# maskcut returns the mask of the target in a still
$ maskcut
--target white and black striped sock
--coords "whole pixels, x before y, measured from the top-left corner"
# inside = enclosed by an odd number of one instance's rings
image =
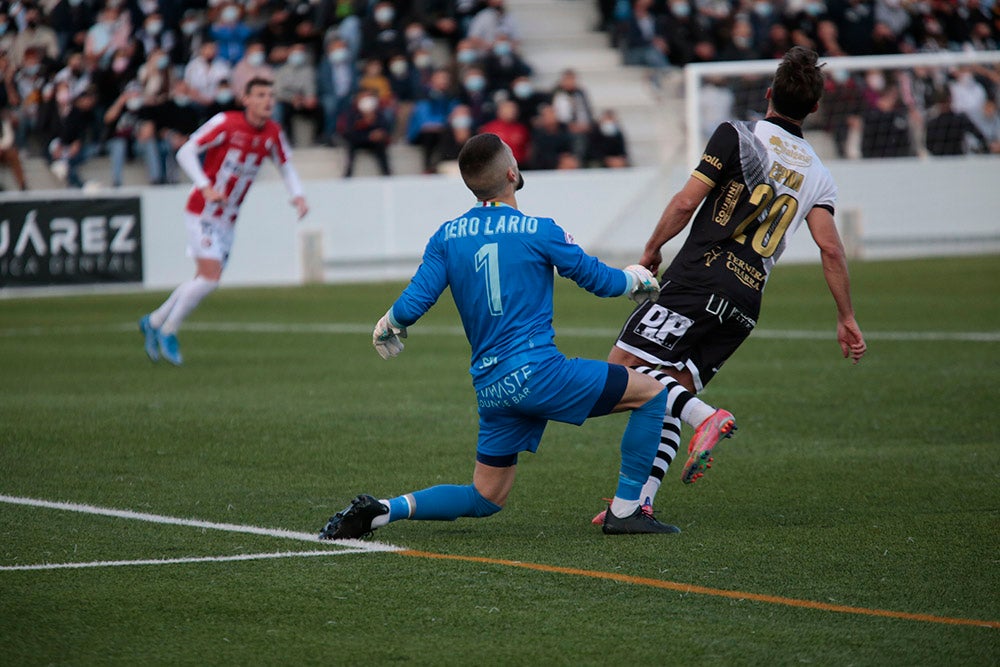
[[[659,370],[645,366],[638,366],[635,370],[654,378],[668,389],[667,411],[668,415],[678,418],[696,429],[705,419],[713,415],[716,409],[698,398],[671,376]]]

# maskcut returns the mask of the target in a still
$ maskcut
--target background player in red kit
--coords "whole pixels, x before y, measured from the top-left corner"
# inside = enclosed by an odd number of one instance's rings
[[[239,208],[264,159],[269,156],[280,171],[300,220],[307,214],[308,208],[298,176],[291,162],[288,144],[278,124],[270,118],[275,103],[272,82],[257,78],[248,82],[243,102],[245,110],[219,113],[202,125],[177,152],[177,161],[195,184],[185,209],[189,253],[196,261],[195,278],[178,286],[161,306],[140,320],[139,327],[144,336],[146,353],[154,362],[161,356],[174,365],[181,365],[182,359],[176,333],[183,321],[203,299],[216,288],[229,257]]]

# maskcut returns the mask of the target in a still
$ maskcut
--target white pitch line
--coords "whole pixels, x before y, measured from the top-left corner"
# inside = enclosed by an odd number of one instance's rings
[[[185,330],[193,331],[277,334],[310,334],[355,335],[370,334],[372,325],[360,323],[302,323],[236,322],[198,323],[185,323]],[[864,333],[867,340],[902,342],[915,341],[948,342],[974,342],[991,343],[1000,342],[1000,331],[962,332],[932,331],[866,331]],[[53,334],[116,333],[139,331],[133,323],[112,325],[100,325],[53,327],[31,327],[0,329],[0,337],[5,338]],[[831,330],[804,330],[756,329],[752,332],[751,337],[773,340],[834,340],[835,332]],[[593,327],[557,327],[557,336],[565,338],[599,338],[611,340],[619,333],[617,329]],[[421,325],[413,330],[423,335],[462,336],[465,332],[458,326]]]
[[[0,571],[23,571],[94,568],[104,567],[138,566],[221,562],[244,561],[299,557],[332,556],[359,553],[354,549],[330,550],[279,552],[225,556],[192,557],[163,559],[147,559],[85,562],[69,563],[48,563],[24,565],[12,565],[0,566]]]
[[[245,525],[209,522],[201,520],[181,518],[73,503],[58,502],[0,494],[0,502],[11,504],[85,513],[155,523],[250,534],[289,539],[349,548],[354,551],[367,552],[387,552],[404,550],[405,548],[385,543],[355,540],[320,541],[316,533],[307,533]]]

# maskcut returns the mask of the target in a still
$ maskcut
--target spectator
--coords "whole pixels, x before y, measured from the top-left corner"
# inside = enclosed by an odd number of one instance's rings
[[[530,132],[527,126],[518,120],[518,105],[509,99],[499,103],[497,109],[497,117],[480,128],[480,133],[490,133],[495,134],[510,147],[512,153],[519,166],[527,166],[530,153]]]
[[[866,55],[872,53],[873,48],[872,37],[874,29],[874,10],[870,0],[834,0],[830,6],[830,17],[838,27],[840,42],[845,51],[849,55]]]
[[[136,32],[134,39],[142,46],[143,52],[147,53],[154,49],[160,49],[172,55],[177,45],[177,37],[173,30],[164,24],[163,17],[158,13],[152,13],[145,17],[141,28]]]
[[[103,118],[107,131],[107,145],[111,161],[111,170],[112,186],[116,188],[123,184],[123,168],[136,137],[136,132],[140,122],[139,113],[144,104],[142,94],[141,87],[136,84],[123,91],[108,108]]]
[[[520,107],[518,117],[524,119],[532,119],[538,116],[541,105],[550,103],[550,96],[536,90],[529,76],[523,76],[515,78],[511,85],[508,98],[512,100]]]
[[[393,95],[399,102],[411,104],[416,100],[421,93],[419,75],[404,54],[398,54],[390,59],[388,66],[388,79]]]
[[[6,54],[8,58],[13,50],[13,43],[18,33],[15,21],[7,15],[6,5],[0,4],[0,53]]]
[[[753,29],[749,20],[741,16],[734,20],[731,32],[731,38],[718,54],[719,61],[735,61],[754,60],[760,57],[753,41]]]
[[[903,157],[912,155],[909,123],[900,103],[899,88],[893,84],[886,86],[879,91],[874,105],[862,113],[862,127],[861,148],[862,156],[866,158],[880,158]]]
[[[99,13],[97,22],[88,30],[84,46],[84,54],[89,62],[94,63],[100,68],[107,67],[114,53],[128,44],[130,40],[131,24],[127,16],[120,13],[118,9],[108,5]]]
[[[41,13],[37,7],[25,5],[23,29],[13,39],[10,49],[10,53],[16,66],[23,64],[25,52],[30,49],[37,49],[49,60],[57,60],[60,56],[59,40],[54,30],[45,24]]]
[[[259,78],[270,81],[274,81],[275,73],[273,69],[268,63],[263,43],[254,40],[246,46],[243,58],[233,67],[230,73],[230,81],[234,90],[241,96],[245,90],[246,84],[252,79]]]
[[[170,98],[158,104],[150,104],[147,96],[147,104],[140,110],[140,118],[144,121],[137,130],[136,142],[138,147],[145,156],[149,179],[152,184],[177,183],[177,165],[175,157],[177,149],[186,142],[190,134],[198,127],[200,116],[192,104],[188,86],[183,80],[177,80],[172,85]]]
[[[474,134],[472,113],[467,107],[460,104],[455,107],[451,113],[439,147],[437,158],[437,172],[442,173],[458,173],[457,161],[459,152],[465,144]]]
[[[179,30],[174,48],[171,54],[171,61],[175,63],[188,63],[200,50],[201,46],[208,38],[207,32],[200,14],[197,10],[189,9],[184,14],[180,22]]]
[[[817,26],[817,45],[815,50],[823,57],[842,57],[847,55],[844,51],[839,42],[839,33],[836,24],[830,20],[821,20]]]
[[[27,137],[41,127],[42,92],[46,82],[46,71],[41,62],[43,50],[39,48],[29,48],[24,54],[23,65],[16,69],[13,63],[9,66],[7,76],[12,79],[10,87],[15,93],[19,103],[15,111],[15,129],[18,148],[27,148]]]
[[[379,100],[380,107],[387,108],[391,106],[394,102],[391,83],[384,73],[381,60],[371,59],[364,63],[360,78],[358,84],[359,89],[367,89],[376,92]]]
[[[257,38],[262,42],[265,52],[270,54],[277,48],[286,48],[295,42],[294,21],[291,13],[286,6],[280,3],[268,17]]]
[[[779,23],[781,18],[776,15],[774,7],[771,0],[752,0],[750,4],[751,10],[748,17],[753,28],[753,43],[761,49],[770,36],[772,26]]]
[[[413,55],[412,61],[419,83],[419,96],[425,96],[430,89],[430,83],[436,70],[433,58],[430,52],[425,49],[418,49]]]
[[[95,14],[91,4],[82,0],[59,0],[53,7],[49,15],[50,24],[56,35],[61,55],[72,49],[82,51],[88,30],[95,20]]]
[[[427,49],[432,49],[434,45],[432,40],[428,37],[426,31],[421,23],[417,21],[409,23],[406,27],[404,33],[405,53],[412,53],[418,49],[422,48]]]
[[[874,21],[884,25],[896,36],[901,39],[911,33],[912,16],[901,0],[874,0]]]
[[[464,71],[463,86],[459,98],[460,103],[470,110],[473,120],[473,127],[477,128],[494,117],[495,113],[495,105],[492,98],[487,91],[487,80],[481,68],[472,65]]]
[[[602,112],[595,131],[592,135],[590,143],[591,149],[591,159],[597,162],[601,167],[610,168],[623,168],[629,166],[630,162],[626,142],[620,123],[614,110],[609,109]]]
[[[387,0],[381,0],[374,5],[370,16],[363,26],[361,48],[359,56],[363,59],[370,59],[374,58],[386,63],[393,55],[406,52],[406,41],[393,3]]]
[[[230,64],[234,64],[242,59],[246,43],[253,34],[253,30],[243,21],[243,9],[239,4],[230,3],[223,5],[218,15],[218,20],[213,23],[209,29],[209,36],[217,43],[219,55]]]
[[[285,64],[278,68],[275,74],[275,83],[274,87],[276,103],[273,118],[284,128],[286,136],[291,145],[295,146],[294,135],[292,128],[292,117],[299,116],[305,118],[312,125],[310,138],[321,134],[319,105],[317,95],[317,74],[315,66],[311,63],[305,45],[297,42],[289,50]]]
[[[451,50],[454,50],[465,32],[456,17],[456,2],[452,0],[423,0],[423,2],[415,3],[414,11],[417,19],[430,36],[446,40]]]
[[[83,188],[83,182],[80,177],[78,170],[90,155],[86,143],[86,135],[94,120],[94,107],[96,100],[96,92],[92,88],[86,90],[75,99],[69,112],[62,120],[60,131],[48,146],[48,155],[54,174],[61,180],[65,180],[70,187]],[[62,84],[58,84],[56,93],[58,97],[62,92],[68,97],[70,91]],[[64,99],[57,97],[57,104],[64,105]]]
[[[846,70],[834,70],[829,72],[824,84],[824,91],[818,117],[824,129],[830,133],[833,139],[838,157],[843,158],[848,157],[848,141],[851,118],[859,118],[864,106],[861,93],[857,80]]]
[[[162,51],[155,50],[149,54],[146,62],[140,67],[137,73],[138,80],[143,86],[143,92],[148,105],[157,105],[163,103],[168,98],[174,82],[174,76],[171,68],[168,54]]]
[[[505,37],[515,44],[521,40],[521,32],[517,23],[514,19],[506,10],[504,0],[487,0],[486,7],[477,12],[469,25],[466,36],[474,41],[480,50],[486,50],[502,37]]]
[[[978,120],[983,108],[984,103],[988,96],[985,87],[976,79],[971,66],[957,67],[953,75],[952,80],[948,85],[952,109],[957,113],[964,113],[974,121]]]
[[[488,84],[488,90],[492,92],[509,88],[515,78],[532,75],[532,68],[514,51],[514,43],[503,35],[495,41],[484,61],[483,68]]]
[[[14,128],[15,119],[9,107],[0,107],[0,164],[9,167],[15,179],[18,189],[25,191],[28,187],[20,157],[20,152],[16,144],[16,134]]]
[[[71,99],[78,96],[92,84],[90,72],[85,68],[83,53],[75,52],[69,55],[66,60],[66,66],[57,72],[53,78],[53,83],[65,82],[68,87]]]
[[[463,39],[458,44],[455,50],[455,61],[460,69],[473,65],[482,65],[483,57],[474,40],[468,39]]]
[[[781,59],[788,50],[793,46],[788,29],[783,23],[773,23],[768,30],[766,38],[761,47],[761,57],[765,59]]]
[[[212,41],[204,41],[201,46],[197,56],[186,65],[183,77],[193,102],[201,112],[213,102],[221,82],[231,77],[231,66],[226,60],[218,56],[218,49],[216,43]]]
[[[358,150],[367,150],[375,156],[382,174],[386,176],[391,174],[388,158],[387,148],[391,140],[391,129],[386,119],[379,109],[379,99],[375,91],[362,90],[357,94],[355,102],[347,114],[344,134],[347,144],[347,161],[343,178],[350,178],[353,174],[356,155]]]
[[[324,38],[324,43],[328,48],[330,41],[336,39],[343,40],[349,49],[352,61],[356,60],[359,53],[362,39],[362,18],[367,14],[368,0],[318,0],[316,12],[316,24],[328,30]]]
[[[435,154],[441,142],[447,120],[458,101],[451,92],[451,75],[447,70],[439,69],[431,76],[427,96],[417,102],[409,121],[407,136],[409,143],[420,146],[423,154],[423,170],[425,174],[435,172]]]
[[[206,109],[201,120],[203,121],[214,116],[214,115],[228,111],[239,110],[241,105],[235,91],[228,80],[221,81],[216,93],[215,98],[212,102]]]
[[[549,103],[541,106],[538,117],[534,122],[531,134],[531,154],[530,165],[531,169],[550,170],[565,168],[579,168],[580,164],[573,152],[573,141],[566,129],[559,121],[553,108]]]
[[[559,122],[566,127],[573,139],[573,152],[581,162],[586,159],[589,137],[593,129],[594,121],[588,96],[578,85],[575,70],[568,69],[563,71],[557,86],[552,95],[552,104]]]
[[[337,133],[338,121],[346,110],[357,88],[357,76],[347,43],[341,39],[334,39],[328,44],[326,57],[320,64],[318,72],[317,92],[323,115],[323,138],[332,145],[334,138]]]
[[[1000,153],[1000,113],[997,101],[992,99],[987,99],[984,105],[983,116],[983,123],[980,127],[988,143],[990,153]]]
[[[988,153],[990,149],[989,143],[984,135],[965,113],[956,111],[952,107],[951,95],[946,87],[940,92],[934,115],[926,123],[925,142],[928,152],[936,156],[962,155],[966,153],[968,140],[974,138],[978,152]]]
[[[680,67],[695,61],[695,45],[706,41],[706,35],[692,15],[691,6],[688,0],[670,0],[665,23],[665,35],[668,46],[668,58],[671,64]]]

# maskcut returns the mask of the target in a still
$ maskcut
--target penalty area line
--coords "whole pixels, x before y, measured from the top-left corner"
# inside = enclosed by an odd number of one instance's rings
[[[519,561],[408,550],[395,552],[403,556],[431,559],[452,560],[514,567],[550,573],[615,581],[623,583],[677,591],[681,593],[703,595],[741,600],[750,600],[758,602],[839,613],[861,615],[940,624],[982,627],[1000,629],[1000,621],[994,621],[949,617],[827,603],[816,601],[729,590],[634,576],[611,572],[578,569]]]
[[[320,557],[362,553],[359,549],[344,549],[342,550],[326,550],[275,552],[226,556],[184,557],[165,559],[146,559],[102,561],[67,563],[50,563],[0,566],[0,571],[21,571],[92,568],[105,567],[140,566],[148,566],[178,564],[207,563],[261,560],[300,557]]]
[[[404,549],[391,544],[358,540],[346,540],[326,541],[320,540],[317,533],[308,533],[246,525],[212,522],[194,519],[189,519],[67,502],[56,502],[32,498],[11,496],[0,494],[0,502],[9,504],[74,512],[161,524],[181,526],[296,540],[345,548],[353,552],[377,552],[398,551]]]

